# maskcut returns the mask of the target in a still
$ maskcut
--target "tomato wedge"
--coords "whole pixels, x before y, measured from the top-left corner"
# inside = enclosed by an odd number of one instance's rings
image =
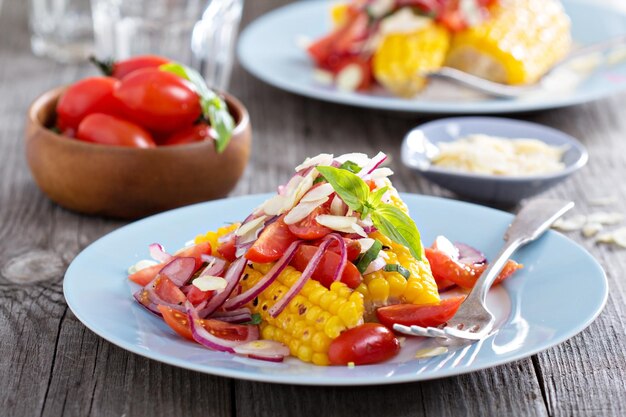
[[[173,304],[183,304],[187,299],[184,293],[166,276],[162,273],[156,281],[154,285],[154,289],[156,294],[162,299],[167,302]]]
[[[323,205],[316,208],[304,219],[297,223],[288,225],[289,231],[300,239],[307,240],[313,240],[321,238],[332,232],[332,230],[326,227],[321,225],[315,220],[317,216],[330,213],[329,207]]]
[[[400,304],[381,307],[376,310],[376,314],[379,321],[389,329],[393,329],[393,324],[396,323],[408,326],[414,325],[426,327],[430,326],[435,327],[445,323],[454,315],[465,298],[464,296],[443,299],[438,305],[426,305]]]
[[[284,216],[282,216],[264,229],[259,237],[246,254],[246,258],[253,262],[263,263],[274,262],[281,258],[288,248],[297,238],[294,234],[289,231],[289,226],[285,224],[283,220]]]
[[[427,247],[425,250],[426,256],[430,264],[433,276],[439,285],[444,285],[445,281],[451,281],[463,288],[471,289],[477,280],[487,267],[487,264],[483,264],[471,266],[462,264],[449,257],[445,252]],[[494,285],[500,283],[513,274],[516,270],[520,269],[524,266],[510,259],[494,282]]]
[[[317,268],[313,271],[312,278],[318,281],[329,289],[333,279],[341,258],[336,252],[326,250]],[[298,249],[294,257],[291,262],[291,266],[301,272],[305,269],[314,255],[318,248],[311,245],[301,245]],[[341,277],[341,281],[354,290],[362,281],[362,277],[355,265],[351,262],[347,262],[346,266]]]
[[[182,249],[173,256],[178,257],[193,257],[195,260],[195,270],[197,270],[203,265],[202,254],[211,255],[212,250],[210,242],[204,242]],[[162,263],[142,269],[128,276],[128,278],[132,281],[142,286],[146,285],[156,277],[159,272],[167,263]]]
[[[399,342],[393,333],[383,325],[376,323],[366,323],[345,331],[332,341],[330,345],[328,355],[330,362],[334,365],[346,365],[353,362],[356,365],[371,364],[387,360],[396,355],[400,351],[400,346]]]
[[[345,238],[344,237],[344,241],[346,245],[347,251],[347,257],[349,261],[353,261],[357,259],[361,252],[361,247],[360,243],[353,239]],[[329,250],[340,255],[339,245],[334,239],[328,248]],[[315,245],[318,246],[322,242],[315,242]]]
[[[199,319],[202,326],[214,335],[223,339],[237,341],[246,340],[250,329],[250,325],[233,324],[211,319]],[[178,334],[187,340],[194,341],[186,314],[163,305],[159,305],[158,308],[162,315],[165,322]]]
[[[236,260],[235,236],[234,235],[229,239],[218,246],[217,251],[226,261],[232,262]]]
[[[195,306],[196,306],[212,297],[215,292],[210,290],[208,291],[203,291],[193,285],[190,285],[189,290],[186,295],[187,299]]]

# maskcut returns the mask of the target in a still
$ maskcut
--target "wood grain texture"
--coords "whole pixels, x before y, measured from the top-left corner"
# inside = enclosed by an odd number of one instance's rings
[[[65,66],[31,56],[28,43],[26,1],[5,0],[0,13],[0,132],[0,337],[0,416],[214,416],[334,415],[549,416],[573,416],[626,415],[626,354],[623,347],[626,343],[626,252],[609,246],[599,246],[575,233],[570,236],[591,251],[606,269],[612,290],[605,311],[587,330],[561,345],[525,360],[467,375],[426,382],[377,387],[343,388],[299,387],[238,381],[195,373],[154,362],[119,349],[90,332],[68,310],[62,296],[62,274],[75,255],[89,243],[125,223],[76,215],[49,202],[36,188],[25,165],[23,142],[25,112],[30,102],[43,91],[96,72],[85,66]],[[252,161],[233,195],[271,191],[291,175],[292,167],[308,155],[326,151],[337,153],[356,151],[371,153],[382,150],[399,160],[399,145],[405,132],[428,118],[346,107],[298,97],[263,84],[236,67],[231,91],[248,106],[254,131]],[[626,123],[620,111],[626,107],[625,94],[610,99],[566,109],[523,115],[518,117],[556,127],[581,139],[591,152],[590,164],[579,174],[546,194],[575,200],[580,214],[605,209],[590,206],[589,198],[615,194],[619,201],[609,209],[626,213]],[[451,196],[448,192],[426,182],[399,164],[394,164],[396,186],[402,191]],[[246,1],[244,24],[263,13],[282,4],[284,0]]]

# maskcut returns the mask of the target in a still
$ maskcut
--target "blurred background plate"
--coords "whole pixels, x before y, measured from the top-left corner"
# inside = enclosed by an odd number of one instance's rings
[[[321,100],[363,107],[417,113],[480,114],[510,113],[563,107],[591,101],[626,90],[626,62],[622,61],[605,68],[599,68],[573,89],[564,91],[541,92],[513,100],[491,98],[442,81],[435,82],[413,100],[394,97],[384,92],[364,93],[342,92],[330,87],[317,84],[314,79],[314,66],[304,50],[298,44],[298,39],[306,38],[314,39],[328,32],[330,28],[330,9],[332,2],[327,0],[299,1],[275,10],[261,17],[248,26],[241,35],[238,50],[239,60],[248,71],[260,79],[280,89]],[[591,43],[626,33],[626,13],[580,0],[562,0],[566,10],[572,21],[572,35],[576,46]]]

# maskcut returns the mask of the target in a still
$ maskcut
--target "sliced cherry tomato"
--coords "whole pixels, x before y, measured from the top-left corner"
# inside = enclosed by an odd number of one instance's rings
[[[174,304],[183,304],[187,299],[185,295],[168,277],[163,274],[161,274],[155,282],[154,287],[155,292],[160,298],[169,303]]]
[[[126,117],[152,131],[159,133],[171,133],[192,125],[201,116],[200,100],[192,85],[186,80],[174,74],[154,68],[144,68],[132,72],[119,82],[114,91],[114,95],[119,101]]]
[[[61,132],[70,136],[74,136],[81,121],[88,115],[93,113],[120,114],[118,110],[119,105],[114,97],[113,92],[118,80],[108,77],[91,77],[79,81],[70,86],[60,98],[56,108],[57,120],[57,126]]]
[[[208,331],[216,336],[226,340],[241,341],[247,339],[251,326],[247,325],[235,324],[228,323],[212,319],[199,319],[200,324]],[[186,314],[163,305],[159,305],[158,308],[162,315],[165,322],[179,335],[191,341],[194,341]]]
[[[284,215],[278,219],[263,230],[258,238],[246,254],[246,258],[252,262],[265,263],[276,261],[281,258],[291,244],[298,238],[291,233],[289,227],[283,221]]]
[[[212,137],[210,133],[210,127],[207,123],[202,122],[187,128],[175,133],[168,137],[163,141],[162,145],[167,146],[180,145],[197,142],[201,142],[208,139],[211,139]]]
[[[376,310],[376,314],[379,322],[393,330],[393,324],[396,323],[408,326],[414,325],[426,327],[430,326],[435,327],[445,323],[454,315],[465,298],[464,296],[443,299],[438,305],[427,305],[399,304],[381,307]]]
[[[212,248],[210,242],[203,242],[182,249],[174,254],[177,257],[193,257],[196,262],[195,266],[196,270],[201,267],[204,262],[201,255],[212,255]]]
[[[137,70],[145,68],[157,68],[164,64],[171,62],[168,58],[155,55],[142,55],[118,61],[99,61],[94,58],[90,60],[102,70],[104,74],[118,79],[122,79],[127,75]]]
[[[215,291],[203,291],[193,285],[190,285],[189,290],[186,295],[187,299],[195,306],[196,306],[205,301],[210,299],[213,295]]]
[[[367,14],[354,8],[350,8],[344,24],[339,27],[329,34],[312,43],[307,49],[309,53],[319,67],[334,72],[337,68],[336,64],[339,59],[347,54],[350,54],[355,43],[362,40],[367,36],[368,20]]]
[[[221,244],[217,249],[218,253],[227,261],[232,262],[236,260],[235,236],[234,235],[229,239]]]
[[[312,211],[306,218],[297,223],[288,225],[290,231],[299,238],[305,240],[313,240],[321,238],[332,232],[332,230],[316,222],[316,217],[323,214],[327,214],[331,211],[325,206],[319,206]]]
[[[160,271],[165,265],[165,263],[154,265],[140,270],[128,276],[130,280],[143,287],[149,283],[157,276]]]
[[[331,364],[336,365],[346,365],[350,363],[357,365],[369,364],[381,362],[389,359],[396,355],[400,350],[400,346],[399,342],[393,333],[389,329],[382,325],[377,323],[366,323],[345,331],[332,341],[329,348],[328,355]]]
[[[327,250],[322,257],[321,261],[313,272],[312,277],[328,288],[333,283],[333,279],[341,258],[337,253]],[[314,255],[318,248],[311,245],[301,245],[298,249],[290,264],[301,273],[305,269]],[[349,287],[353,289],[357,287],[362,282],[362,277],[355,265],[351,262],[347,262],[340,280]]]
[[[460,286],[467,289],[471,289],[477,280],[487,267],[487,264],[483,264],[471,266],[462,264],[449,257],[446,253],[432,248],[425,248],[426,256],[430,264],[433,276],[438,283],[443,283],[445,281],[451,281]],[[494,286],[510,276],[517,270],[524,266],[510,259],[494,282]]]
[[[116,117],[101,113],[95,113],[89,115],[83,119],[78,128],[76,137],[82,141],[106,145],[120,146],[138,148],[152,148],[157,146],[149,132],[137,125],[133,123]]]
[[[347,257],[349,261],[353,261],[357,259],[361,252],[361,246],[359,242],[353,239],[345,238],[344,237],[344,241],[346,245],[347,251]],[[331,251],[340,255],[339,244],[334,240],[327,249]],[[320,242],[314,242],[315,246],[319,246]]]

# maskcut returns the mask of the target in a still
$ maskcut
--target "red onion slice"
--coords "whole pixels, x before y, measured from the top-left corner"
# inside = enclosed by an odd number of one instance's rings
[[[226,288],[221,292],[214,295],[204,309],[198,312],[198,315],[203,318],[207,317],[223,305],[226,300],[235,287],[238,285],[243,271],[244,271],[247,261],[246,259],[242,257],[233,262],[228,269],[224,277],[227,282]]]
[[[252,314],[249,308],[244,307],[239,309],[231,311],[219,311],[214,313],[210,318],[220,320],[225,322],[234,323],[243,323],[248,322],[252,320]]]
[[[347,260],[347,251],[345,241],[337,234],[332,233],[328,235],[320,245],[299,278],[279,300],[270,308],[269,313],[271,317],[277,317],[295,296],[300,292],[319,264],[325,252],[331,244],[333,240],[337,240],[341,253],[341,260],[334,275],[334,281],[340,279]]]
[[[292,243],[283,255],[274,265],[266,275],[262,278],[252,287],[246,291],[228,300],[224,304],[224,308],[227,310],[233,310],[242,306],[255,298],[260,293],[269,286],[290,263],[302,241],[299,240]]]
[[[484,254],[478,250],[466,244],[459,242],[455,242],[454,245],[457,249],[459,254],[458,261],[464,264],[469,265],[479,265],[488,262]]]
[[[176,286],[180,287],[186,284],[193,274],[195,270],[196,260],[191,257],[176,257],[168,263],[162,268],[157,276],[162,274],[168,277]]]
[[[211,349],[219,351],[224,351],[234,353],[234,347],[259,339],[259,335],[258,326],[250,326],[248,336],[245,340],[241,341],[226,340],[215,336],[208,331],[196,321],[200,319],[196,310],[190,302],[186,302],[185,307],[189,322],[192,335],[195,341]]]
[[[367,165],[363,167],[357,175],[362,178],[366,177],[368,175],[381,165],[387,158],[386,154],[380,152],[371,159]]]
[[[220,276],[224,271],[226,267],[226,261],[223,259],[215,257],[210,255],[202,254],[201,257],[202,261],[206,262],[209,264],[198,276],[204,276],[208,275],[213,276]]]
[[[276,362],[282,362],[284,358],[290,355],[290,351],[288,347],[282,343],[270,340],[257,340],[234,347],[234,352],[241,355],[247,356],[251,358]]]
[[[167,253],[162,245],[158,243],[153,243],[149,245],[149,252],[151,257],[158,262],[163,263],[170,261],[173,256]]]

